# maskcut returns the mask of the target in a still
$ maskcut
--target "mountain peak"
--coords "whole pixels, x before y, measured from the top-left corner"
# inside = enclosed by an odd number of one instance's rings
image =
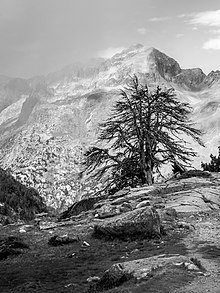
[[[125,57],[126,55],[135,54],[141,51],[142,49],[143,51],[144,46],[141,44],[134,44],[130,46],[131,47],[126,48],[120,52],[117,53],[110,58],[111,59],[116,59]]]
[[[127,48],[116,54],[112,57],[113,59],[116,58],[127,55],[141,53],[141,52],[145,52],[149,54],[152,53],[159,53],[164,54],[157,49],[153,47],[147,47],[142,44],[138,43],[132,45]]]
[[[132,51],[139,50],[144,48],[144,45],[140,44],[141,43],[137,43],[132,45],[126,49],[124,50],[127,51]]]

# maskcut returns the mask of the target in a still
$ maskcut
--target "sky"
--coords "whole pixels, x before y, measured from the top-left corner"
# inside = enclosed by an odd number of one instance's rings
[[[108,58],[126,48],[137,43],[150,47],[154,47],[177,60],[182,68],[200,67],[206,74],[213,70],[220,69],[220,0],[102,0],[0,0],[0,74],[15,77],[27,78],[38,75],[43,75],[60,69],[65,66],[78,61],[85,61],[95,57],[101,57]]]

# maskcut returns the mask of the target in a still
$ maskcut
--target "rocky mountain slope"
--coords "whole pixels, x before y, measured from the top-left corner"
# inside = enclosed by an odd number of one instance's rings
[[[202,160],[207,162],[210,152],[216,152],[219,144],[219,133],[218,129],[220,120],[219,109],[220,71],[212,72],[206,75],[199,69],[181,69],[180,65],[172,58],[153,48],[147,48],[141,45],[135,45],[106,60],[100,59],[91,60],[87,65],[78,63],[64,68],[57,72],[48,74],[46,77],[40,76],[28,80],[0,77],[0,135],[1,139],[0,156],[0,165],[5,169],[10,169],[13,176],[26,185],[36,188],[48,205],[61,210],[76,200],[97,190],[98,185],[91,190],[90,185],[81,176],[81,160],[84,149],[95,141],[98,129],[98,123],[106,118],[114,101],[119,98],[118,90],[127,83],[130,75],[137,74],[141,81],[147,81],[150,88],[158,85],[174,88],[179,99],[189,102],[194,110],[192,117],[199,127],[205,131],[203,139],[208,149],[196,146],[199,156],[194,163],[197,168]]]

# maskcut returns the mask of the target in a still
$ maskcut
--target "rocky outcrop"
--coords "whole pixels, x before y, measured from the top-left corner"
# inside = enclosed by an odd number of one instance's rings
[[[185,88],[189,90],[196,91],[200,90],[204,86],[203,82],[205,81],[206,76],[203,71],[199,68],[194,68],[192,69],[184,69],[180,71],[177,75],[173,77],[173,81],[184,88]]]
[[[125,217],[123,215],[131,215],[137,211],[154,208],[159,213],[161,220],[163,232],[178,227],[182,226],[186,227],[188,225],[183,225],[177,221],[178,212],[205,212],[220,209],[219,184],[220,182],[217,175],[197,170],[192,170],[184,174],[165,183],[155,184],[152,186],[144,186],[136,188],[126,188],[104,198],[100,197],[82,200],[72,206],[66,211],[61,214],[60,220],[68,219],[74,221],[79,221],[79,219],[86,218],[90,219],[94,218],[104,220],[100,222],[100,228],[105,225],[113,225],[116,219]],[[120,224],[120,219],[116,221]]]
[[[181,71],[180,65],[172,58],[163,53],[158,50],[152,47],[151,52],[148,57],[150,64],[151,64],[150,71],[156,73],[154,74],[158,74],[165,79],[165,80],[170,81],[172,80],[174,76],[178,75]]]
[[[94,205],[99,200],[98,196],[97,198],[94,198],[90,197],[92,198],[83,199],[75,203],[71,206],[65,211],[60,215],[59,220],[61,220],[73,217],[74,216],[76,216],[83,212],[85,212],[93,209]]]
[[[220,81],[220,70],[215,70],[217,71],[211,71],[206,77],[204,81],[204,85],[205,84],[209,86],[213,85],[215,83]]]
[[[125,282],[132,279],[135,282],[142,282],[146,281],[150,278],[164,274],[168,271],[172,272],[172,268],[182,268],[182,271],[186,269],[189,271],[199,272],[201,269],[195,264],[194,264],[193,260],[185,256],[177,255],[168,255],[164,254],[147,258],[141,259],[120,263],[115,264],[106,271],[104,273],[100,280],[96,281],[98,282],[90,288],[90,292],[101,291],[110,289],[119,286]]]
[[[143,238],[160,237],[160,221],[158,213],[154,209],[150,208],[140,208],[142,209],[137,209],[133,211],[127,212],[104,221],[103,223],[100,223],[95,226],[93,235],[96,237],[113,238],[111,239],[117,238],[122,239],[131,238],[139,238],[139,237]]]

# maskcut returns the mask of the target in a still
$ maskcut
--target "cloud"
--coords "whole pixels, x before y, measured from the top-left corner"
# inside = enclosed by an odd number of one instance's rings
[[[142,27],[143,28],[138,28],[137,31],[139,34],[144,35],[146,34],[146,29]]]
[[[185,35],[181,33],[180,33],[176,35],[176,38],[181,38]]]
[[[184,18],[188,15],[184,14],[180,14],[176,17],[180,18]]]
[[[116,54],[121,52],[126,48],[124,47],[110,47],[106,49],[98,52],[97,56],[99,57],[106,58],[106,59],[110,58]]]
[[[208,50],[220,50],[220,10],[214,10],[212,11],[205,11],[197,13],[193,13],[188,15],[185,15],[184,18],[187,18],[186,22],[192,25],[193,25],[193,30],[199,26],[201,26],[209,29],[208,33],[214,34],[218,36],[214,37],[213,37],[204,42],[202,48]],[[210,27],[214,29],[210,30]]]
[[[209,31],[210,33],[220,35],[220,29],[213,29]]]
[[[190,23],[194,25],[199,25],[215,27],[220,27],[220,10],[215,10],[213,11],[207,11],[196,13],[191,14],[189,22]]]
[[[147,21],[154,22],[160,22],[165,21],[170,19],[170,17],[155,17],[151,18]]]
[[[212,38],[207,41],[203,44],[203,49],[210,50],[210,49],[215,50],[220,50],[220,35],[216,38]]]

